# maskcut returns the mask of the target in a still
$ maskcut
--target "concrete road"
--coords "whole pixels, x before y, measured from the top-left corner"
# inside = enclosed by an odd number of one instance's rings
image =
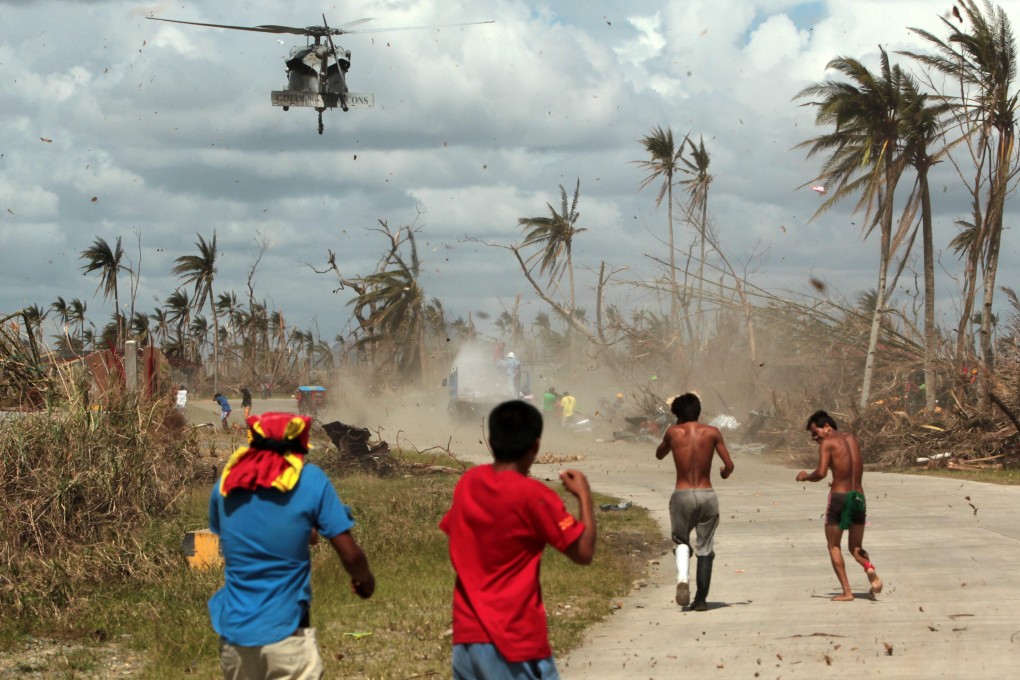
[[[885,583],[884,591],[872,601],[864,572],[847,555],[848,573],[857,598],[852,602],[830,602],[839,589],[825,547],[822,516],[828,490],[827,483],[796,483],[794,470],[764,463],[754,455],[735,453],[736,472],[726,481],[713,474],[723,514],[714,545],[717,556],[707,612],[682,611],[675,603],[675,566],[670,552],[653,562],[648,585],[633,592],[606,621],[590,630],[580,648],[558,659],[563,678],[675,678],[689,676],[727,678],[811,678],[859,675],[899,678],[1020,678],[1020,524],[1014,511],[1020,504],[1020,488],[900,474],[865,473],[864,483],[870,518],[863,542]],[[665,536],[670,535],[667,505],[673,482],[672,460],[655,461],[652,446],[598,444],[584,447],[585,461],[570,464],[588,474],[594,488],[651,509]],[[535,474],[553,478],[553,466],[536,466]]]

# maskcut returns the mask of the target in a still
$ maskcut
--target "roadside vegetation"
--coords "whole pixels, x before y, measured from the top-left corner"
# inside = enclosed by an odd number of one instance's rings
[[[123,672],[138,678],[219,677],[216,637],[209,624],[206,601],[223,582],[222,569],[192,571],[179,550],[184,531],[206,527],[208,495],[213,481],[209,452],[224,452],[229,434],[188,436],[175,411],[162,401],[145,408],[127,398],[100,413],[65,407],[27,416],[0,435],[0,459],[5,479],[17,481],[18,494],[3,497],[5,522],[0,527],[0,599],[0,676],[105,677]],[[445,538],[436,526],[450,502],[461,465],[450,466],[450,457],[392,452],[384,476],[338,460],[336,451],[323,446],[312,457],[328,469],[343,500],[353,508],[358,523],[355,533],[368,554],[380,586],[371,601],[355,598],[337,557],[325,541],[313,549],[313,625],[317,626],[327,677],[380,678],[449,673],[452,579]],[[561,653],[578,644],[584,629],[612,612],[615,603],[641,579],[649,559],[663,551],[662,534],[644,509],[633,507],[626,512],[600,513],[598,557],[591,567],[580,568],[558,554],[546,554],[543,581],[554,648]],[[571,496],[567,508],[577,509]]]

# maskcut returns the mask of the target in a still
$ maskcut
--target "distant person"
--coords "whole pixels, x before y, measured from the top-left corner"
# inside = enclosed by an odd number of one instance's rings
[[[252,395],[247,387],[241,387],[241,395],[242,399],[241,404],[244,410],[244,416],[246,421],[250,414],[252,406]]]
[[[225,679],[322,678],[323,666],[310,618],[311,592],[310,544],[317,544],[319,534],[329,540],[351,578],[351,588],[361,599],[372,596],[376,584],[365,554],[350,533],[354,523],[350,509],[342,503],[328,477],[318,466],[303,461],[308,449],[310,418],[286,413],[264,413],[248,428],[251,444],[234,452],[213,488],[209,504],[209,528],[218,535],[225,564],[225,585],[208,601],[212,626],[219,635],[220,664]]]
[[[714,534],[720,519],[718,499],[711,483],[711,470],[714,454],[718,453],[723,463],[720,473],[725,480],[733,473],[734,465],[720,431],[714,427],[697,423],[701,410],[700,398],[691,392],[673,398],[670,408],[678,423],[668,427],[656,451],[656,458],[660,460],[672,453],[676,471],[675,489],[671,495],[669,505],[672,538],[677,569],[676,603],[682,607],[691,604],[689,582],[690,534],[693,529],[697,535],[693,552],[697,555],[696,592],[692,608],[696,611],[707,611],[707,596],[710,588],[714,556]]]
[[[520,374],[521,364],[520,360],[516,358],[514,352],[509,352],[503,360],[496,363],[505,368],[507,377],[507,385],[510,398],[514,399],[518,398],[519,394]]]
[[[498,406],[489,414],[489,441],[495,462],[468,469],[456,486],[451,507],[438,525],[448,535],[450,559],[457,576],[453,598],[453,677],[457,680],[480,678],[559,678],[548,638],[546,615],[539,580],[540,560],[547,543],[566,555],[575,563],[585,565],[593,561],[596,531],[590,487],[584,474],[576,470],[560,471],[562,483],[579,501],[580,519],[569,514],[558,494],[528,474],[539,452],[543,423],[540,412],[523,401],[507,401]]]
[[[223,430],[225,431],[229,431],[229,419],[231,412],[231,408],[229,402],[225,396],[218,392],[213,396],[213,401],[217,403],[221,409],[220,417]]]
[[[576,405],[576,398],[567,391],[566,390],[560,400],[561,418],[561,423],[563,427],[569,426],[574,420]]]
[[[543,400],[542,411],[544,419],[548,419],[553,416],[559,397],[555,390],[555,387],[551,386],[543,393]]]
[[[799,482],[817,482],[826,478],[828,471],[832,470],[832,481],[825,516],[824,528],[830,559],[842,589],[840,594],[832,598],[833,601],[852,601],[854,597],[849,584],[841,548],[842,531],[849,529],[848,546],[851,554],[865,571],[871,586],[870,591],[873,595],[881,592],[883,583],[862,544],[866,519],[866,502],[862,485],[863,463],[858,440],[854,434],[838,432],[836,423],[827,412],[820,410],[810,415],[806,428],[819,446],[819,462],[814,472],[800,471],[795,478]]]
[[[188,394],[186,387],[181,385],[176,393],[175,400],[176,407],[178,411],[182,416],[184,415],[187,402]]]

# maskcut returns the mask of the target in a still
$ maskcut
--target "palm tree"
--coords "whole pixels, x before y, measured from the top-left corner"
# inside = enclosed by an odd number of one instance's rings
[[[949,33],[949,40],[943,40],[924,30],[915,28],[909,29],[924,39],[935,51],[934,55],[905,53],[927,66],[957,81],[960,86],[960,95],[951,99],[975,160],[975,179],[969,187],[974,208],[973,233],[960,244],[966,247],[968,262],[963,309],[959,329],[958,362],[965,361],[963,340],[977,290],[978,262],[983,273],[983,292],[980,334],[981,357],[985,370],[979,377],[984,381],[993,364],[992,329],[992,309],[1001,239],[1005,201],[1020,164],[1015,146],[1017,97],[1014,85],[1017,75],[1017,54],[1015,37],[1009,20],[1004,11],[985,0],[983,9],[973,0],[961,0],[960,5],[970,27],[967,31],[946,19],[942,20]],[[987,388],[979,390],[983,402]]]
[[[199,310],[208,301],[213,319],[214,337],[213,377],[214,381],[213,390],[218,390],[219,347],[219,326],[213,286],[216,273],[217,239],[215,232],[208,243],[200,234],[195,244],[198,249],[198,255],[186,255],[176,258],[172,273],[178,276],[184,285],[194,284],[193,305]]]
[[[469,317],[466,321],[463,317],[458,317],[450,322],[450,327],[457,335],[459,339],[464,340],[474,339],[475,335],[475,329],[469,313]]]
[[[77,298],[73,298],[68,305],[68,314],[70,319],[78,323],[79,328],[78,333],[78,337],[84,341],[85,325],[86,317],[87,303]]]
[[[365,293],[351,301],[359,313],[374,309],[366,318],[368,335],[362,343],[386,341],[391,351],[391,356],[397,372],[408,378],[419,378],[422,372],[422,351],[426,324],[425,309],[427,297],[417,280],[417,268],[397,261],[394,268],[365,276],[359,280],[365,285]]]
[[[118,326],[118,319],[112,318],[102,329],[99,335],[96,339],[102,348],[112,348],[117,340]]]
[[[236,348],[237,342],[237,326],[234,324],[235,314],[239,307],[236,293],[231,291],[218,294],[216,301],[216,306],[218,313],[224,315],[228,329],[221,329],[220,332],[221,343],[231,348]],[[229,361],[225,360],[226,365],[229,366]],[[229,352],[235,356],[237,352]]]
[[[167,312],[164,308],[160,307],[154,310],[149,316],[150,321],[154,324],[151,331],[154,341],[158,341],[162,347],[166,344],[169,336],[171,321]]]
[[[186,347],[185,338],[185,332],[191,321],[191,301],[187,292],[178,288],[164,301],[168,309],[167,320],[176,327],[176,344],[181,356],[184,356]]]
[[[58,296],[57,300],[51,303],[50,307],[53,312],[57,314],[61,326],[65,326],[68,324],[70,316],[68,305],[62,296]]]
[[[143,312],[138,311],[132,317],[130,323],[131,336],[144,345],[148,340],[150,331],[149,321],[151,319]]]
[[[427,351],[431,354],[441,354],[444,358],[448,356],[449,341],[446,315],[441,299],[434,297],[425,305],[424,317],[426,329]]]
[[[199,313],[193,317],[189,326],[189,334],[196,348],[196,355],[201,357],[205,346],[208,344],[209,336],[209,325],[205,316]]]
[[[42,323],[48,315],[48,311],[45,310],[37,304],[33,304],[22,309],[21,314],[26,326],[26,332],[30,340],[41,345],[43,337],[42,327]]]
[[[671,321],[673,328],[677,329],[678,315],[678,295],[676,275],[675,250],[673,219],[673,195],[674,175],[680,170],[680,166],[683,144],[677,147],[670,126],[663,130],[659,125],[651,133],[642,138],[641,143],[650,156],[650,160],[632,161],[649,172],[639,186],[640,190],[661,179],[662,183],[656,198],[656,207],[659,207],[663,198],[667,197],[670,278],[672,286],[671,295]]]
[[[557,212],[548,202],[550,217],[541,217],[519,218],[518,225],[528,230],[522,246],[539,246],[539,251],[532,257],[540,257],[539,270],[541,274],[549,273],[549,286],[560,280],[565,272],[569,275],[569,294],[570,310],[575,307],[575,294],[574,275],[572,263],[572,244],[574,236],[587,230],[575,226],[580,216],[577,210],[579,199],[579,178],[572,201],[568,206],[567,194],[563,186],[559,186],[561,197],[561,211]]]
[[[677,182],[686,189],[689,197],[685,212],[689,221],[697,218],[696,226],[699,236],[700,253],[698,271],[698,328],[703,329],[702,309],[704,276],[704,266],[706,254],[707,211],[709,187],[713,178],[708,172],[710,157],[701,138],[697,147],[689,137],[685,137],[681,150],[680,160],[682,165],[679,169],[690,178]],[[690,148],[690,160],[683,155],[683,148]]]
[[[123,321],[120,309],[118,285],[118,277],[120,270],[129,270],[122,262],[124,253],[119,236],[112,248],[105,240],[97,236],[92,245],[81,252],[79,258],[87,262],[82,268],[86,274],[99,271],[100,275],[100,280],[97,291],[102,287],[104,300],[108,301],[111,294],[114,300],[116,327],[116,342],[119,349],[124,335]]]
[[[58,296],[57,300],[50,304],[50,308],[57,316],[61,327],[62,333],[56,337],[63,339],[63,345],[69,348],[74,344],[69,342],[70,338],[69,326],[70,314],[69,308],[67,303],[62,296]]]
[[[886,282],[891,251],[894,193],[905,163],[901,150],[901,85],[905,74],[898,65],[891,68],[886,50],[880,48],[880,74],[873,73],[857,60],[849,57],[836,57],[827,65],[847,77],[849,81],[823,81],[804,88],[795,98],[818,97],[807,104],[817,107],[816,126],[833,126],[835,130],[801,143],[798,147],[808,147],[808,158],[820,152],[831,153],[816,181],[822,181],[830,187],[830,196],[815,213],[815,218],[847,196],[861,193],[854,210],[864,210],[866,219],[865,238],[876,225],[880,228],[880,256],[876,304],[869,338],[860,398],[861,409],[868,404],[885,299]]]

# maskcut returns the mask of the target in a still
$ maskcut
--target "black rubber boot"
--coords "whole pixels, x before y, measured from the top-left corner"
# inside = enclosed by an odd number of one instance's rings
[[[714,552],[706,556],[698,556],[696,578],[697,591],[692,606],[693,610],[698,611],[707,611],[707,598],[709,591],[711,581],[713,562],[715,557]]]

